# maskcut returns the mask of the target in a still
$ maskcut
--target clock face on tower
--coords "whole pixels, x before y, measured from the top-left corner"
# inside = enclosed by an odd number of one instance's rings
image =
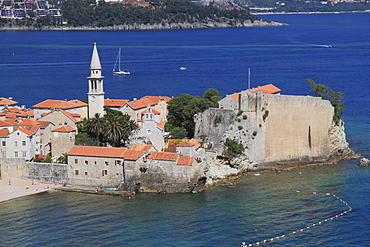
[[[94,97],[93,95],[91,98],[92,101],[95,101],[96,99],[95,95]]]

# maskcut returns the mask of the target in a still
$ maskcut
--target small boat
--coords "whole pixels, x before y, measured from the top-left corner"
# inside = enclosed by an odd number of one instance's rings
[[[121,70],[121,48],[119,48],[119,50],[116,60],[113,70],[113,75],[130,75],[130,72],[126,70]],[[118,67],[117,65],[118,63]],[[117,67],[119,68],[116,68]]]
[[[180,67],[180,70],[186,70],[186,68],[184,67]]]

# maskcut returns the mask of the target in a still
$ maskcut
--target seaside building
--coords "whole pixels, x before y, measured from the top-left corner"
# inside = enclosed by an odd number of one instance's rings
[[[63,100],[50,100],[50,99],[39,103],[33,106],[34,110],[34,117],[37,121],[39,119],[46,114],[47,114],[56,110],[63,110],[69,113],[74,115],[74,117],[80,120],[81,120],[87,117],[87,104],[79,100],[69,100],[71,101]]]

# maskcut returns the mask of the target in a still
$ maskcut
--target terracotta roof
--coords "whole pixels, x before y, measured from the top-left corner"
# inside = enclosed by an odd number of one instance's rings
[[[18,104],[18,102],[11,99],[6,98],[2,97],[0,97],[0,105],[2,106],[9,105],[13,105]]]
[[[255,88],[250,89],[255,93],[256,92],[264,92],[266,94],[272,94],[276,93],[281,92],[281,89],[280,89],[275,86],[271,84],[266,85]]]
[[[65,100],[46,100],[33,106],[33,108],[42,108],[53,109],[51,108],[58,109],[65,109],[76,108],[82,106],[82,103],[85,104],[86,105],[84,102],[79,101],[78,103],[69,101],[69,102]]]
[[[160,123],[157,123],[156,126],[162,130],[164,130],[165,124],[165,122],[164,121],[160,121]]]
[[[52,130],[52,132],[72,132],[76,131],[76,130],[68,126],[65,126]]]
[[[152,112],[153,114],[160,115],[160,112],[153,109],[149,110],[145,110],[141,112],[142,115],[148,113]]]
[[[44,129],[50,124],[55,125],[49,121],[38,121],[40,125],[40,128],[43,129]]]
[[[115,107],[120,107],[127,103],[128,101],[129,103],[129,100],[115,99],[104,99],[104,106]]]
[[[177,165],[184,165],[191,166],[193,164],[194,158],[186,156],[180,156],[177,162]]]
[[[80,107],[84,106],[88,106],[88,104],[80,100],[74,99],[76,100],[71,100],[67,102],[69,103],[77,105],[75,106],[80,106]]]
[[[240,93],[236,93],[232,94],[227,96],[229,96],[234,99],[234,100],[239,101],[239,97]]]
[[[83,146],[73,146],[73,148],[69,151],[68,155],[71,156],[86,156],[101,157],[105,157],[122,158],[123,154],[127,151],[127,148],[123,148],[103,147]]]
[[[179,156],[179,154],[178,153],[162,152],[152,152],[148,157],[148,159],[159,160],[178,161],[177,160]]]
[[[140,158],[140,157],[148,152],[152,146],[151,144],[135,144],[134,146],[126,151],[123,156],[125,160],[136,160]]]
[[[6,121],[0,120],[0,126],[14,126],[12,124]]]
[[[192,139],[188,142],[194,143],[195,144],[195,148],[198,149],[200,147],[201,147],[202,140],[201,139],[195,140],[197,139]]]
[[[19,125],[22,126],[30,126],[39,125],[39,122],[36,121],[31,119],[23,118],[19,119],[14,117],[13,118],[9,118],[3,121],[5,121],[9,123],[9,124],[19,126]]]
[[[189,142],[182,142],[178,144],[177,147],[188,147],[195,146],[195,143]]]
[[[147,106],[152,106],[158,104],[158,103],[160,100],[164,100],[168,103],[171,99],[170,97],[164,96],[145,96],[140,99],[128,102],[127,103],[133,110],[134,108],[134,110],[143,108]]]
[[[5,137],[3,136],[8,136],[9,135],[9,131],[6,127],[5,129],[0,129],[0,136]]]
[[[37,125],[34,126],[24,127],[15,126],[14,128],[14,132],[13,133],[18,130],[24,133],[29,136],[35,134],[39,128],[39,126]]]

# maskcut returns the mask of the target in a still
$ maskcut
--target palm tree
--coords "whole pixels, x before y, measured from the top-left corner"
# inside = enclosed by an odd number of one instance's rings
[[[105,123],[105,119],[100,117],[100,113],[96,113],[93,118],[89,119],[88,126],[88,133],[92,136],[96,138],[99,142],[104,142],[104,135]]]
[[[116,115],[108,115],[110,116],[106,116],[106,125],[104,131],[104,136],[107,141],[113,146],[118,148],[121,144],[122,140],[125,136],[125,132],[126,130],[124,122],[121,117],[122,116]]]
[[[68,164],[68,155],[67,153],[63,153],[59,158],[58,156],[57,163],[65,164]]]

